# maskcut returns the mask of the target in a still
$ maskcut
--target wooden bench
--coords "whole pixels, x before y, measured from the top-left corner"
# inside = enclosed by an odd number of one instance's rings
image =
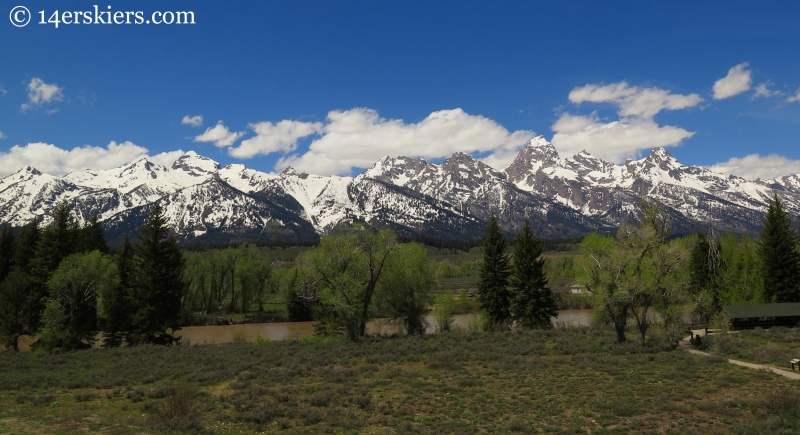
[[[790,361],[791,368],[794,372],[794,370],[797,365],[799,369],[800,367],[800,358],[796,358]]]

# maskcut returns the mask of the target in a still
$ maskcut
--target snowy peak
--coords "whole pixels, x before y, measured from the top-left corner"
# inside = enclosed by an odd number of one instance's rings
[[[221,169],[219,163],[209,158],[201,156],[193,151],[189,151],[180,157],[173,163],[172,168],[174,170],[181,170],[192,176],[200,177],[204,177],[211,173],[215,173]]]
[[[658,147],[653,149],[649,155],[642,161],[644,168],[656,166],[665,171],[669,171],[685,167],[670,153],[664,147]]]
[[[357,177],[356,180],[371,179],[375,179],[400,186],[404,186],[410,180],[415,179],[424,171],[429,167],[426,161],[420,158],[415,159],[403,156],[394,158],[385,156]]]

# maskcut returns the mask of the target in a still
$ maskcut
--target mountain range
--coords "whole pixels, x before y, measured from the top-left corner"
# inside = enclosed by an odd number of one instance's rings
[[[279,174],[268,174],[237,164],[223,166],[190,150],[167,168],[143,158],[117,169],[77,171],[64,176],[53,176],[28,166],[0,180],[0,223],[20,226],[35,217],[48,225],[52,209],[64,199],[71,204],[79,223],[97,214],[112,243],[140,228],[153,204],[161,204],[177,235],[185,241],[223,243],[248,240],[312,240],[355,221],[365,221],[378,228],[392,228],[405,237],[424,236],[448,239],[479,239],[491,214],[496,215],[507,232],[519,230],[527,216],[540,238],[573,237],[593,231],[612,231],[621,224],[637,220],[637,201],[641,198],[659,201],[671,217],[675,233],[686,233],[713,224],[717,230],[753,234],[759,231],[767,205],[776,192],[785,202],[790,213],[800,212],[800,177],[789,175],[771,180],[752,180],[716,173],[704,167],[682,165],[664,148],[655,148],[647,157],[618,165],[595,157],[585,151],[563,159],[542,135],[529,141],[507,168],[499,171],[465,153],[456,153],[439,164],[411,157],[385,157],[355,177],[308,175],[290,167]]]

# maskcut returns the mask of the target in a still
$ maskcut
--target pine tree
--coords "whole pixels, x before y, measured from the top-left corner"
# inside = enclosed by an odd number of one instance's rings
[[[690,287],[697,300],[696,312],[706,321],[710,321],[721,309],[722,303],[720,283],[722,271],[721,250],[721,244],[719,240],[709,240],[703,232],[697,231],[696,240],[692,247],[689,259]]]
[[[503,234],[496,217],[492,215],[487,227],[484,239],[484,260],[481,267],[478,291],[478,298],[482,308],[487,314],[493,326],[508,326],[511,320],[510,306],[511,302],[511,295],[509,289],[510,261],[506,251],[508,247],[508,243]]]
[[[133,301],[131,295],[131,277],[134,265],[134,251],[129,239],[126,234],[115,260],[119,277],[118,285],[108,288],[106,293],[102,294],[103,305],[101,314],[104,321],[104,347],[117,347],[121,345],[125,334],[130,330],[130,307]]]
[[[800,302],[800,254],[797,249],[796,242],[796,232],[793,227],[789,216],[784,207],[783,203],[776,194],[774,198],[770,203],[758,243],[758,251],[762,266],[762,274],[764,282],[764,294],[767,301],[776,303],[787,302]]]
[[[34,261],[37,274],[43,277],[46,282],[52,272],[56,270],[63,259],[76,252],[76,238],[78,230],[77,225],[72,215],[71,208],[66,201],[62,201],[53,210],[53,221],[50,226],[44,229],[36,249],[36,253]]]
[[[14,264],[14,244],[15,236],[13,228],[9,225],[6,225],[0,232],[0,282],[2,282],[10,273]]]
[[[170,236],[168,221],[160,205],[156,204],[151,211],[145,223],[140,230],[140,244],[135,247],[135,272],[133,278],[133,297],[134,307],[131,321],[132,327],[126,338],[130,344],[148,343],[168,345],[178,341],[173,335],[180,327],[180,319],[181,301],[186,287],[183,277],[186,262],[174,236]]]
[[[515,243],[513,268],[510,280],[513,295],[512,308],[513,317],[522,327],[548,329],[552,327],[551,318],[558,316],[552,291],[547,287],[548,281],[544,268],[545,259],[541,257],[542,251],[541,241],[536,237],[527,218],[521,232],[516,236]]]
[[[108,247],[105,238],[104,231],[97,215],[95,215],[84,223],[84,226],[78,231],[77,242],[77,252],[85,253],[97,250],[104,254],[108,254]]]
[[[41,231],[38,224],[38,221],[34,218],[24,225],[21,230],[15,241],[14,254],[14,264],[26,273],[30,273],[33,268],[33,262],[39,242],[41,238]]]

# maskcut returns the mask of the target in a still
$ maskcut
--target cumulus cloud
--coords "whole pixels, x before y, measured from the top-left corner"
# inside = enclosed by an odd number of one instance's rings
[[[720,173],[739,176],[747,179],[754,180],[759,178],[764,179],[771,179],[786,175],[800,173],[800,160],[792,160],[786,157],[775,154],[764,156],[757,154],[752,154],[742,158],[734,157],[725,162],[721,162],[709,167],[710,170]]]
[[[202,125],[204,121],[204,120],[202,115],[198,115],[194,116],[185,115],[182,119],[182,124],[187,125],[189,125],[193,127],[198,127]]]
[[[694,133],[675,126],[660,126],[651,119],[632,118],[605,123],[600,121],[596,115],[587,116],[563,114],[551,128],[556,133],[553,137],[552,143],[562,155],[573,155],[581,151],[586,150],[598,157],[615,162],[621,162],[630,157],[636,156],[644,149],[672,146],[679,144],[682,140],[692,137]]]
[[[48,104],[62,101],[64,97],[63,92],[63,88],[58,87],[56,84],[51,84],[45,83],[41,78],[33,78],[27,86],[28,94],[28,102],[21,106],[21,110],[25,112],[31,109],[36,109]]]
[[[232,132],[224,125],[222,121],[220,121],[213,127],[208,127],[203,134],[199,135],[194,138],[194,142],[209,142],[213,143],[218,147],[227,147],[233,145],[238,139],[244,135],[244,132]]]
[[[796,102],[800,102],[800,89],[798,89],[797,93],[788,97],[786,101],[790,103]]]
[[[15,145],[8,152],[0,153],[0,175],[4,176],[13,173],[26,166],[34,167],[43,172],[55,175],[62,175],[72,172],[89,168],[96,169],[107,169],[120,166],[147,156],[148,150],[129,141],[119,143],[112,141],[106,147],[86,146],[66,150],[51,144],[41,143],[31,143],[23,146]]]
[[[256,123],[249,126],[256,134],[256,136],[242,141],[238,147],[229,148],[228,152],[231,156],[242,159],[252,158],[257,155],[264,155],[276,152],[281,152],[285,153],[293,151],[296,147],[299,139],[322,132],[323,124],[319,122],[314,123],[289,120],[283,120],[277,123],[265,122]]]
[[[629,86],[627,82],[622,82],[606,85],[600,85],[588,84],[582,87],[576,88],[571,91],[568,98],[572,103],[579,104],[584,102],[609,103],[616,104],[619,108],[618,113],[620,117],[630,117],[651,118],[663,110],[678,110],[698,105],[704,99],[697,94],[684,95],[678,94],[673,94],[669,91],[655,87],[649,88],[644,88],[637,86]]]
[[[762,83],[758,84],[755,88],[755,92],[753,95],[753,99],[761,97],[765,97],[765,98],[783,95],[783,92],[775,90],[770,90],[769,86],[775,84],[769,81]]]
[[[456,152],[486,152],[491,153],[483,160],[494,167],[502,168],[509,164],[519,149],[536,134],[531,131],[519,131],[511,133],[498,123],[482,116],[468,114],[460,109],[445,110],[434,112],[418,123],[407,123],[402,120],[381,118],[376,110],[364,108],[355,108],[350,110],[329,112],[325,123],[321,128],[320,137],[312,142],[307,152],[301,155],[296,154],[281,158],[275,166],[278,171],[290,165],[300,170],[317,174],[349,174],[353,168],[368,167],[383,156],[406,156],[428,158],[448,157]]]
[[[589,115],[576,115],[564,112],[551,127],[555,134],[552,140],[553,145],[563,155],[571,155],[585,150],[598,157],[616,162],[622,162],[625,158],[637,156],[643,150],[658,147],[677,146],[685,139],[692,137],[694,133],[676,126],[660,126],[653,120],[654,116],[663,110],[679,110],[697,106],[704,100],[697,94],[683,95],[655,87],[648,88],[629,85],[626,81],[605,85],[588,84],[582,87],[576,87],[569,94],[568,98],[572,103],[579,104],[586,102],[601,103],[609,103],[617,106],[619,119],[608,122],[601,120],[595,111]]]
[[[747,69],[750,63],[746,62],[730,68],[726,77],[720,79],[715,82],[713,86],[713,98],[719,100],[728,98],[749,90],[752,82],[751,70]]]

